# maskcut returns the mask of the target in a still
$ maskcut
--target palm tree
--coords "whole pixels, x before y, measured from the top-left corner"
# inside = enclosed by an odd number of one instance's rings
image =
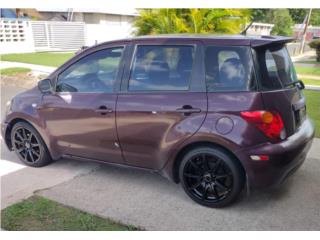
[[[250,16],[250,10],[242,9],[146,9],[144,10],[140,10],[140,16],[135,21],[136,35],[157,34],[174,33],[199,33],[203,34],[210,33],[239,33],[245,26],[245,24],[249,22]]]

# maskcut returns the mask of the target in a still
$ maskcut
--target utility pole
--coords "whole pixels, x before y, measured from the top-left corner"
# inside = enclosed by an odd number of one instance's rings
[[[306,42],[307,30],[308,26],[310,21],[312,10],[310,7],[306,22],[304,28],[302,39],[300,49],[300,54],[302,54],[304,50],[305,40]]]

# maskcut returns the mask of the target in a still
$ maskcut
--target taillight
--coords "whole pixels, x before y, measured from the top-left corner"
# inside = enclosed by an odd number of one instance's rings
[[[241,117],[245,119],[248,123],[252,123],[253,124],[265,134],[269,139],[274,140],[281,140],[286,138],[286,135],[283,122],[281,117],[279,113],[275,112],[263,111],[249,111],[245,112],[241,112]]]

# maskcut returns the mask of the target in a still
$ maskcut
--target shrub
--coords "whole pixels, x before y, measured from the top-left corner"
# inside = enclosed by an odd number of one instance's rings
[[[318,40],[315,40],[309,43],[309,46],[314,49],[316,49],[317,59],[318,62],[320,62],[320,39],[316,39]]]

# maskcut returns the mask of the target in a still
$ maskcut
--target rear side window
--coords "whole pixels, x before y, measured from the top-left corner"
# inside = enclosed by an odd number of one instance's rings
[[[280,47],[272,49],[266,49],[264,52],[264,57],[261,53],[259,58],[264,59],[264,62],[260,63],[262,66],[261,68],[266,70],[263,77],[261,84],[263,90],[269,90],[280,89],[284,87],[291,86],[290,83],[297,81],[296,73],[294,67],[287,50],[285,47]]]
[[[135,55],[131,71],[128,89],[131,91],[179,91],[188,90],[192,70],[194,55],[194,46],[138,46]]]
[[[205,57],[206,79],[207,92],[224,91],[247,91],[253,89],[255,85],[254,76],[252,56],[251,49],[248,47],[240,47],[236,46],[226,47],[210,46],[206,48]]]

